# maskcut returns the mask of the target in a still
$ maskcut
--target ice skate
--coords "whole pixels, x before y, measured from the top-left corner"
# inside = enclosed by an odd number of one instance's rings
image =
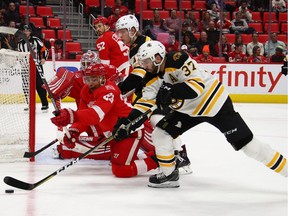
[[[176,188],[180,186],[178,181],[179,179],[179,173],[178,169],[175,169],[171,174],[167,176],[162,172],[159,173],[154,175],[150,176],[149,180],[148,187],[159,188]]]

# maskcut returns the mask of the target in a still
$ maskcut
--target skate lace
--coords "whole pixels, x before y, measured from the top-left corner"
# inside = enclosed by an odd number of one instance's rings
[[[156,175],[157,179],[162,179],[166,178],[166,175],[162,172],[160,173],[159,173]]]
[[[180,162],[182,162],[186,160],[179,155],[175,155],[177,161],[178,160]]]

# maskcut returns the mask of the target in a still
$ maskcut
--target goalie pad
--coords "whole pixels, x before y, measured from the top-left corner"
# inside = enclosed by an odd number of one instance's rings
[[[72,85],[74,80],[75,74],[62,67],[61,66],[52,81],[49,82],[48,85],[52,93],[55,98],[60,98],[62,99],[66,97],[70,92],[73,85]],[[46,89],[46,87],[44,86],[42,87]]]
[[[71,149],[67,148],[63,143],[61,143],[57,146],[57,150],[59,155],[59,158],[64,159],[69,159],[76,158],[80,156],[87,151],[92,148],[96,145],[102,141],[96,142],[91,141],[93,142],[85,141],[80,141],[78,140],[75,144],[75,148]],[[87,156],[85,158],[97,160],[110,160],[111,153],[111,149],[109,144],[103,146],[98,149],[97,149],[92,152]]]

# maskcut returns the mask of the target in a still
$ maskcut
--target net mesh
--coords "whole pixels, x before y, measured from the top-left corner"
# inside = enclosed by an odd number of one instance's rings
[[[23,158],[24,152],[29,150],[29,108],[28,104],[29,100],[29,88],[30,84],[29,81],[30,69],[29,60],[30,54],[28,53],[18,52],[10,50],[1,49],[0,52],[0,123],[0,162],[21,161],[26,161],[28,160]]]

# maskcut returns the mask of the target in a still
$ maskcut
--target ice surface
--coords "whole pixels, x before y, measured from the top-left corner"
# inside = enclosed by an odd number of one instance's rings
[[[5,194],[5,189],[11,189],[1,180],[0,187],[0,202],[1,216],[79,216],[86,215],[113,216],[153,216],[157,215],[168,216],[279,216],[287,216],[287,179],[271,171],[261,164],[247,157],[241,152],[235,152],[231,146],[227,143],[223,135],[210,125],[203,124],[190,130],[182,136],[183,141],[187,144],[188,154],[192,164],[193,174],[180,177],[180,188],[174,189],[155,189],[147,187],[148,177],[155,171],[133,178],[123,179],[113,177],[108,161],[93,161],[85,159],[79,162],[32,191],[27,191],[16,189],[14,194]],[[287,157],[288,138],[287,133],[287,104],[235,104],[235,109],[239,112],[256,136],[267,143]],[[34,183],[47,176],[70,161],[53,159],[50,148],[38,156],[35,163],[0,163],[0,178],[11,176],[26,182]],[[37,149],[51,142],[56,136],[56,130],[50,122],[52,107],[50,103],[50,113],[41,113],[39,105],[37,103],[37,138]],[[61,106],[75,106],[67,103]]]

